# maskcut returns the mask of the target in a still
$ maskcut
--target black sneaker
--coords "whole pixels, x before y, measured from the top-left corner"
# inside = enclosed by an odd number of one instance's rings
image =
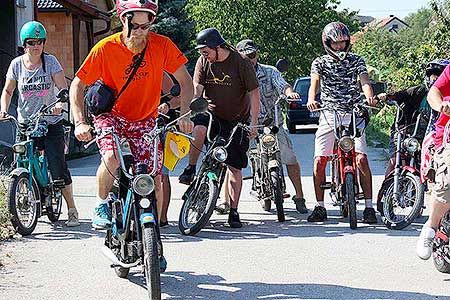
[[[242,227],[242,223],[240,220],[239,215],[236,209],[231,208],[230,211],[228,219],[229,226],[232,228],[240,228]]]
[[[317,205],[314,209],[312,213],[307,219],[308,222],[322,222],[326,220],[327,220],[327,212],[325,208],[321,206]]]
[[[190,166],[189,164],[189,166],[185,168],[183,172],[179,177],[179,182],[182,184],[190,185],[194,178],[195,174],[195,166]]]
[[[308,210],[305,204],[305,202],[306,202],[304,198],[296,198],[294,195],[292,199],[295,204],[296,208],[296,209],[299,213],[304,214],[308,212]]]
[[[372,224],[377,224],[378,222],[374,208],[365,208],[363,212],[363,217],[362,221],[363,223]]]

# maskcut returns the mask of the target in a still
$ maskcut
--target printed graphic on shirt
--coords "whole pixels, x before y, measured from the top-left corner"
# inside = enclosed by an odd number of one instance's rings
[[[147,63],[144,57],[136,73],[133,78],[133,81],[137,81],[147,77],[150,73],[148,71],[144,71],[142,70],[147,64]],[[133,57],[131,64],[130,62],[124,72],[123,80],[126,82],[131,74],[136,65],[139,58],[140,54],[138,54]]]
[[[206,79],[206,83],[209,84],[214,84],[218,85],[231,86],[232,84],[232,77],[229,75],[222,72],[221,73],[223,74],[218,76],[213,73],[212,74],[213,77],[207,78]]]

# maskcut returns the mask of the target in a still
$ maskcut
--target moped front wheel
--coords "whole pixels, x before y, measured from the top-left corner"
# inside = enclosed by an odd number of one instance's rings
[[[357,227],[357,212],[356,207],[355,190],[354,175],[351,173],[346,173],[345,176],[345,201],[347,205],[348,209],[348,213],[350,228],[352,229],[356,229]]]
[[[394,196],[394,180],[390,180],[390,184],[385,185],[381,200],[382,202],[382,210],[381,212],[382,220],[386,227],[390,229],[400,230],[411,224],[420,213],[422,209],[424,200],[424,190],[419,178],[420,177],[410,172],[408,172],[400,177],[398,191],[398,196]]]
[[[218,195],[218,183],[206,174],[202,174],[198,177],[201,182],[196,190],[191,192],[189,195],[185,195],[179,218],[179,228],[182,234],[191,236],[197,234],[206,224],[209,220],[214,210]],[[196,182],[191,183],[196,185]]]
[[[156,229],[154,225],[150,224],[149,226],[143,226],[143,237],[144,259],[144,269],[146,282],[149,298],[151,300],[161,300],[161,290],[160,267],[158,251],[158,242]]]
[[[274,200],[277,212],[277,217],[279,222],[283,222],[285,221],[285,217],[283,205],[283,194],[282,190],[280,174],[280,170],[279,169],[275,169],[270,172],[270,173],[272,185],[274,196]]]
[[[30,190],[29,173],[23,173],[17,176],[12,176],[11,179],[7,194],[8,208],[11,215],[11,222],[16,231],[23,236],[30,235],[36,227],[39,216],[39,190],[35,182],[32,180],[32,186]]]

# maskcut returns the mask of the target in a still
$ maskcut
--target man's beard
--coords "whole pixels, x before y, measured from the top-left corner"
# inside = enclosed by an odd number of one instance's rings
[[[139,53],[143,51],[147,43],[148,39],[148,34],[137,37],[138,36],[133,36],[131,35],[128,39],[125,35],[124,40],[124,42],[128,49],[134,53],[135,54]]]

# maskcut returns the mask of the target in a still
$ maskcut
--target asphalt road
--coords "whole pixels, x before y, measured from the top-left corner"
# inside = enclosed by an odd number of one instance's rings
[[[249,182],[245,183],[239,210],[245,227],[233,230],[225,225],[226,217],[213,215],[210,225],[195,237],[186,237],[179,234],[177,224],[181,195],[187,187],[177,184],[177,176],[183,166],[179,165],[172,178],[173,194],[169,216],[170,226],[162,230],[168,267],[167,272],[162,275],[163,299],[197,299],[220,300],[257,299],[282,300],[307,299],[450,299],[450,275],[437,273],[431,261],[421,261],[415,256],[414,245],[424,218],[420,218],[417,222],[402,231],[390,231],[381,224],[374,226],[360,224],[356,231],[350,230],[347,221],[339,217],[337,209],[328,204],[329,220],[322,224],[311,224],[306,221],[307,215],[298,215],[291,200],[285,203],[287,219],[283,224],[276,222],[276,213],[263,212],[256,201],[249,195]],[[81,227],[69,228],[62,226],[66,216],[66,208],[61,222],[52,225],[44,216],[32,236],[13,240],[0,245],[0,299],[147,299],[147,294],[141,269],[133,269],[128,279],[119,279],[109,265],[109,261],[99,252],[105,233],[90,230],[90,218],[95,199],[95,171],[100,157],[95,156],[70,162],[75,185],[75,197],[81,217]],[[308,208],[314,207],[312,182],[313,134],[305,133],[292,136],[303,174],[303,182]],[[378,191],[386,167],[382,151],[371,148],[369,156],[374,176],[374,191]],[[288,190],[292,192],[293,188],[288,180]],[[360,217],[364,208],[360,204],[359,211]]]

